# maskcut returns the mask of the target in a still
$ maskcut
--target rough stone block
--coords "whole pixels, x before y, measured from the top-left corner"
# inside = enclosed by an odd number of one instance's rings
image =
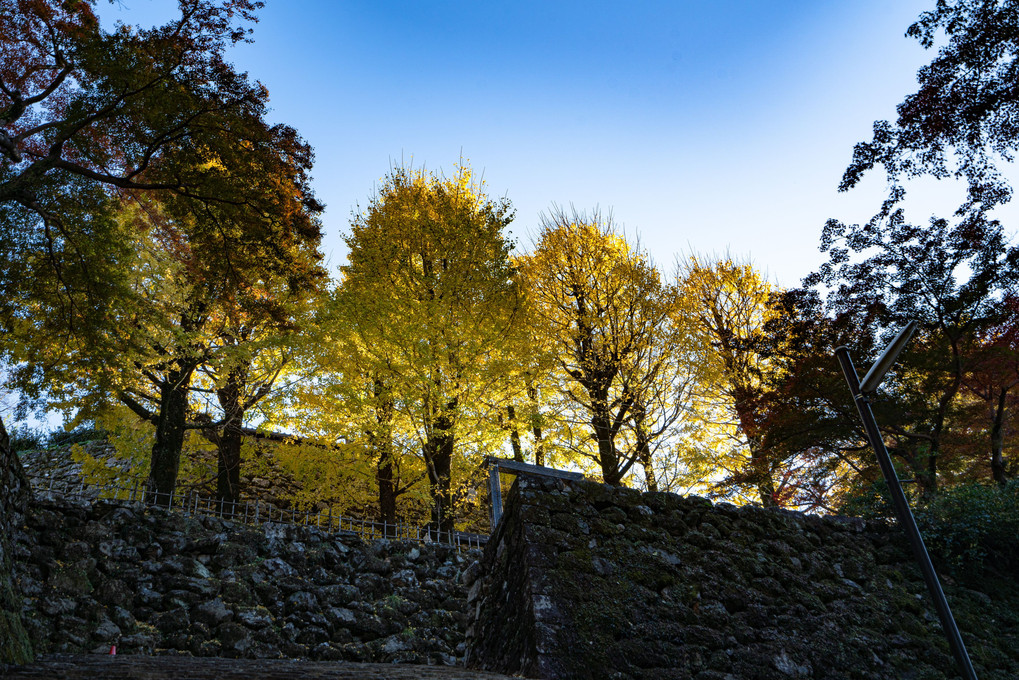
[[[714,507],[705,499],[660,493],[646,494],[583,481],[565,482],[520,476],[508,494],[502,518],[476,569],[472,568],[466,660],[470,667],[543,679],[616,680],[675,678],[700,680],[798,678],[830,679],[903,677],[906,668],[913,678],[954,678],[955,669],[923,583],[904,544],[886,524],[722,504]],[[1019,588],[1007,575],[989,575],[976,584],[944,583],[980,677],[1019,677],[1019,650],[1010,640],[1019,639]],[[560,505],[564,494],[576,509],[573,517]]]

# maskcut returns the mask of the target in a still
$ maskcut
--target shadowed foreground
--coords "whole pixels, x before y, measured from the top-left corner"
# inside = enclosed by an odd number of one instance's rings
[[[520,476],[506,498],[505,512],[477,567],[463,572],[468,594],[467,666],[549,680],[771,680],[794,677],[821,680],[948,680],[958,676],[924,583],[901,530],[889,523],[710,502],[694,496],[641,492],[589,482]],[[1019,679],[1019,598],[1013,563],[1001,561],[1001,569],[941,578],[980,680]]]
[[[288,660],[243,660],[178,656],[106,655],[52,655],[41,657],[33,664],[22,666],[0,665],[0,677],[4,680],[24,680],[44,678],[55,680],[175,680],[182,678],[197,680],[412,680],[506,680],[509,676],[454,667],[401,664],[369,664],[338,662],[319,662]]]

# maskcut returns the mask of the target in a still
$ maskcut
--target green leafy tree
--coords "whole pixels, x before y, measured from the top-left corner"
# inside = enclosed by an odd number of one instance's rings
[[[1000,485],[1004,485],[1019,471],[1019,462],[1014,455],[1006,456],[1006,446],[1014,451],[1014,443],[1010,441],[1014,435],[1016,414],[1016,394],[1019,382],[1019,302],[1012,291],[1000,304],[999,321],[984,326],[977,331],[974,349],[967,358],[966,369],[962,385],[964,396],[962,429],[965,433],[954,445],[961,448],[973,447],[970,458],[981,461],[984,452],[988,453],[990,477]],[[974,438],[973,433],[986,430],[986,439]]]
[[[115,354],[109,309],[119,305],[129,279],[134,236],[117,216],[128,196],[144,202],[153,192],[162,195],[165,241],[182,252],[196,247],[228,278],[240,282],[253,272],[252,263],[300,288],[319,274],[296,263],[293,252],[319,240],[318,206],[306,183],[312,152],[290,127],[265,123],[267,92],[231,67],[224,58],[226,48],[249,34],[244,26],[260,3],[243,0],[182,0],[180,18],[149,30],[124,25],[105,32],[93,13],[93,2],[0,1],[0,283],[7,294],[0,303],[0,321],[6,329],[34,322],[45,338],[61,337],[31,369],[44,371],[69,356],[87,354],[102,366],[104,352]],[[172,462],[175,435],[167,434],[167,462]],[[164,493],[171,476],[152,483]],[[181,367],[176,385],[191,374]]]
[[[236,22],[250,18],[258,3],[242,0],[181,2],[181,19],[150,30],[121,26],[106,33],[92,12],[92,3],[22,2],[0,2],[0,190],[0,234],[7,260],[15,266],[41,252],[51,275],[65,292],[66,324],[84,333],[79,293],[101,293],[103,253],[118,248],[118,242],[100,220],[80,219],[85,214],[99,214],[116,191],[166,191],[182,199],[182,208],[195,213],[195,204],[216,209],[218,227],[245,217],[242,233],[249,240],[262,236],[282,236],[279,246],[266,246],[263,254],[267,259],[294,240],[284,236],[297,225],[287,222],[295,207],[284,204],[312,200],[305,183],[311,152],[289,128],[264,124],[266,91],[226,65],[223,50],[249,33]],[[278,192],[267,191],[263,176],[292,178],[298,190],[285,199]],[[4,281],[5,289],[17,289],[17,277]],[[314,229],[307,222],[298,229]]]
[[[821,297],[816,291],[801,288],[774,292],[768,302],[771,312],[754,343],[755,349],[767,362],[769,370],[762,375],[762,393],[758,403],[763,446],[773,460],[780,461],[778,504],[808,510],[838,512],[860,484],[870,484],[882,475],[869,455],[870,449],[842,375],[833,363],[835,348],[847,344],[859,361],[874,356],[874,337],[860,331],[850,316],[828,317]]]
[[[219,301],[215,308],[209,360],[201,366],[203,393],[215,396],[216,407],[205,411],[211,422],[200,430],[217,448],[216,497],[231,509],[241,496],[240,479],[242,460],[242,444],[245,437],[257,436],[248,420],[258,405],[266,403],[279,404],[300,377],[294,371],[296,354],[307,349],[302,335],[307,331],[313,301],[309,291],[291,291],[263,286]],[[258,414],[263,424],[271,426],[274,419],[268,412]]]
[[[1015,307],[1003,304],[1019,280],[1019,248],[1008,244],[1000,224],[975,216],[954,227],[944,220],[934,219],[926,227],[908,224],[899,210],[879,229],[866,225],[847,225],[830,220],[821,240],[831,259],[806,281],[829,287],[828,307],[831,314],[853,318],[861,333],[871,334],[873,346],[912,319],[919,323],[918,335],[899,359],[899,368],[886,382],[880,422],[894,444],[889,448],[905,462],[926,496],[937,492],[939,471],[958,472],[960,463],[943,448],[945,436],[958,421],[961,392],[968,374],[975,369],[982,334],[1002,324],[1011,325]]]
[[[875,403],[890,446],[929,499],[937,490],[940,478],[972,477],[976,473],[966,440],[973,440],[973,419],[966,414],[973,400],[983,401],[991,410],[991,474],[1000,481],[1004,479],[1000,449],[1008,392],[1012,389],[1006,376],[991,378],[987,370],[1005,347],[995,349],[994,330],[1014,326],[1009,300],[1014,296],[1019,253],[989,211],[1011,199],[1012,190],[1001,171],[1001,164],[1011,162],[1017,146],[1016,122],[1019,111],[1019,95],[1015,88],[1019,50],[1019,5],[1013,0],[941,0],[907,29],[928,50],[940,43],[935,58],[918,73],[918,88],[900,103],[896,120],[875,122],[872,140],[855,146],[853,160],[843,176],[840,191],[850,190],[879,165],[884,168],[890,192],[875,216],[865,225],[847,225],[831,219],[821,239],[830,261],[805,283],[827,287],[829,316],[850,318],[871,345],[912,318],[921,328],[886,386],[887,399]],[[903,214],[909,179],[924,177],[964,180],[967,197],[957,210],[954,223],[932,216],[928,225],[910,224]]]
[[[194,243],[176,238],[180,233],[176,220],[167,215],[164,204],[146,201],[126,204],[118,216],[133,244],[132,258],[124,261],[129,293],[105,308],[107,333],[91,339],[86,350],[70,355],[61,345],[60,327],[50,334],[42,332],[38,324],[23,321],[15,325],[13,355],[20,360],[19,384],[31,390],[46,390],[49,404],[79,418],[94,416],[113,401],[120,401],[153,427],[148,487],[153,497],[165,502],[174,491],[188,429],[213,433],[221,454],[219,493],[224,500],[238,500],[240,446],[245,412],[267,395],[282,366],[266,366],[268,355],[280,359],[283,339],[294,334],[301,301],[308,296],[311,283],[298,285],[260,267],[260,260],[249,261],[224,241],[203,240]],[[222,417],[198,419],[195,389],[210,389],[219,395]],[[312,241],[289,255],[313,277],[319,256]],[[199,370],[216,375],[217,381],[198,387],[192,381]],[[50,352],[57,360],[45,371],[33,369]],[[226,254],[230,252],[232,267],[223,269]],[[34,307],[45,312],[38,299]],[[97,364],[96,355],[107,357]]]
[[[408,416],[413,409],[404,404],[404,396],[396,387],[392,365],[376,352],[366,349],[359,331],[348,322],[364,310],[344,306],[350,303],[359,304],[357,297],[347,294],[342,288],[326,298],[318,309],[317,333],[311,342],[310,351],[302,361],[301,371],[315,377],[302,384],[291,408],[300,416],[293,418],[294,431],[304,432],[331,447],[340,447],[351,456],[347,461],[350,473],[358,478],[357,486],[374,495],[375,517],[387,523],[408,518],[408,512],[402,512],[400,500],[407,494],[416,498],[420,482],[428,477],[420,463],[420,452],[414,422]],[[370,503],[364,498],[355,498],[348,493],[344,504],[357,506],[352,512],[361,513]]]
[[[165,494],[173,491],[186,429],[199,429],[213,440],[218,450],[216,494],[225,502],[236,502],[240,496],[241,439],[246,435],[245,418],[249,410],[270,394],[293,353],[301,321],[320,274],[317,240],[290,246],[291,271],[304,270],[298,280],[265,267],[256,253],[237,252],[226,239],[218,242],[207,241],[167,250],[163,242],[163,252],[177,265],[175,275],[154,292],[158,299],[172,298],[171,290],[187,290],[180,322],[170,342],[154,337],[149,342],[157,371],[143,372],[143,377],[155,375],[165,381],[159,388],[160,401],[148,410],[156,425],[149,484],[151,492]],[[216,418],[195,419],[192,379],[199,370],[205,379],[203,388],[215,392],[219,409]],[[119,393],[121,400],[133,407],[126,389]],[[168,399],[167,389],[174,390]]]
[[[1011,189],[997,168],[1001,160],[1010,161],[1019,145],[1019,92],[1015,87],[1019,74],[1019,3],[1014,0],[938,0],[934,9],[923,13],[906,33],[929,50],[939,41],[939,32],[945,37],[936,57],[918,72],[918,89],[898,105],[896,121],[876,121],[872,141],[856,144],[852,163],[845,172],[840,189],[845,191],[855,186],[867,172],[879,165],[884,168],[891,187],[888,200],[882,207],[880,216],[890,216],[905,196],[903,180],[924,175],[940,178],[957,177],[965,180],[968,188],[967,202],[959,208],[961,213],[979,214],[1011,198]]]

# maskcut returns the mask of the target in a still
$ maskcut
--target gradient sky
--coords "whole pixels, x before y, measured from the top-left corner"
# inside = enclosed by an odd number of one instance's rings
[[[857,142],[868,138],[874,119],[894,117],[894,105],[914,89],[916,70],[933,56],[904,35],[907,26],[934,1],[710,0],[659,2],[488,1],[268,0],[251,43],[231,50],[232,61],[270,89],[273,121],[293,125],[316,149],[314,189],[326,206],[324,248],[333,268],[344,260],[341,236],[357,203],[364,205],[391,164],[403,162],[451,173],[461,154],[484,177],[490,195],[508,197],[518,212],[512,230],[525,251],[539,231],[539,214],[554,204],[606,211],[668,271],[677,255],[726,252],[747,257],[782,285],[793,285],[822,261],[816,245],[827,217],[860,222],[877,210],[885,180],[875,173],[857,190],[840,196],[835,189]],[[99,5],[103,18],[151,24],[175,9],[173,0],[122,0],[115,6]],[[918,202],[914,220],[955,205],[937,189]]]

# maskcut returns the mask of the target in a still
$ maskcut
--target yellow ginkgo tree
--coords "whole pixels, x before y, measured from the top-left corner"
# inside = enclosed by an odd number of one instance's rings
[[[451,178],[400,167],[392,170],[364,212],[355,216],[345,240],[350,249],[337,296],[348,347],[356,345],[357,359],[375,401],[373,409],[378,419],[373,437],[389,437],[398,408],[415,429],[428,478],[433,524],[444,532],[454,527],[456,502],[466,497],[463,481],[477,467],[487,427],[504,436],[489,410],[497,404],[513,363],[511,337],[519,330],[520,295],[516,272],[510,257],[512,246],[504,231],[513,217],[508,201],[492,202],[474,179],[468,167],[459,167]],[[473,442],[473,458],[461,445]]]
[[[765,378],[772,369],[767,358],[759,349],[761,334],[773,310],[768,304],[774,288],[752,265],[726,258],[713,261],[693,256],[679,264],[677,278],[677,304],[674,313],[686,323],[696,375],[693,384],[691,418],[699,423],[686,443],[685,462],[693,476],[703,481],[713,480],[717,489],[720,482],[733,498],[775,506],[781,462],[769,454],[762,401],[766,389]]]
[[[579,457],[592,461],[605,483],[621,485],[639,461],[649,488],[656,488],[651,455],[679,415],[677,386],[683,382],[679,375],[687,366],[676,359],[680,327],[674,323],[675,292],[646,255],[615,232],[611,221],[596,213],[590,216],[556,210],[544,219],[541,234],[533,253],[521,262],[529,302],[534,307],[532,332],[538,345],[550,348],[557,368],[559,399],[556,409],[560,437],[569,436],[568,445]]]

